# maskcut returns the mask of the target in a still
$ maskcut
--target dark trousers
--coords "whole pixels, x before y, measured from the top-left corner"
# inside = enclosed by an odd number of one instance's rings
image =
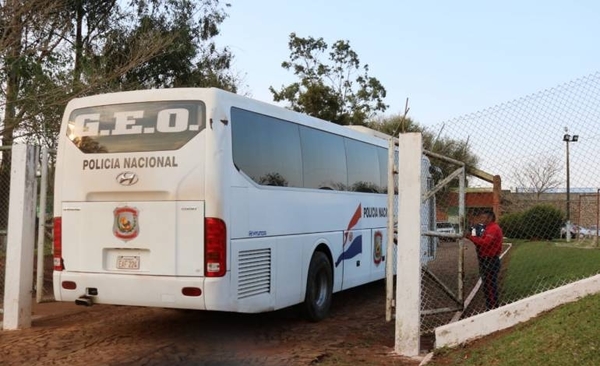
[[[480,276],[482,280],[483,289],[486,301],[486,309],[488,310],[496,308],[499,306],[498,289],[498,280],[501,264],[500,258],[497,256],[492,257],[479,257],[479,262]]]

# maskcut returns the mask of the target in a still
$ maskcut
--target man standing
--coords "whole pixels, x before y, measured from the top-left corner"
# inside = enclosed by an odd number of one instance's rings
[[[495,214],[490,210],[483,212],[480,216],[481,223],[486,226],[481,237],[473,236],[468,231],[466,237],[476,245],[478,255],[480,270],[480,276],[483,283],[487,310],[493,309],[499,307],[498,292],[498,279],[501,263],[499,257],[502,249],[503,241],[503,234],[502,230],[495,220]]]

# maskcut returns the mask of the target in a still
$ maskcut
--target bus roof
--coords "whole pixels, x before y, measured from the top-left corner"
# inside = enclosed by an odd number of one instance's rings
[[[173,100],[207,100],[218,99],[236,107],[314,128],[385,147],[390,136],[363,126],[343,126],[298,112],[276,105],[247,97],[216,88],[168,88],[164,89],[153,89],[108,93],[72,99],[66,109],[74,109],[99,105],[120,104],[125,100],[129,103],[134,102]]]

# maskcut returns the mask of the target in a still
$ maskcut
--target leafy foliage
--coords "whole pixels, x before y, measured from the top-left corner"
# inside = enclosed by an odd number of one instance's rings
[[[219,26],[226,17],[226,13],[218,6],[219,2],[215,0],[205,0],[199,5],[192,1],[161,1],[155,0],[150,2],[134,1],[138,6],[135,27],[121,27],[112,29],[100,54],[94,55],[97,66],[105,76],[115,69],[127,70],[112,82],[111,89],[127,90],[145,88],[178,87],[199,87],[212,86],[236,92],[236,80],[234,75],[228,72],[233,56],[228,48],[219,49],[212,39],[219,34]],[[131,54],[143,54],[144,50],[154,51],[146,55],[146,60],[128,68]],[[154,40],[161,40],[161,45],[157,44]]]
[[[401,132],[421,132],[423,137],[423,146],[426,150],[446,156],[465,163],[467,167],[477,167],[479,159],[471,150],[468,140],[457,140],[441,136],[441,131],[437,134],[416,122],[410,117],[397,114],[384,117],[380,117],[369,122],[368,127],[374,129],[392,136],[396,136]],[[456,169],[456,165],[451,164],[444,162],[435,163],[442,171],[443,176],[446,176]]]
[[[411,118],[411,117],[398,114],[395,114],[387,116],[381,116],[372,120],[367,123],[368,127],[384,133],[391,136],[397,136],[401,132],[424,132],[425,128]],[[429,141],[431,138],[428,138]]]
[[[111,0],[39,0],[20,2],[7,2],[0,10],[0,23],[5,31],[0,32],[1,100],[6,109],[2,122],[2,143],[9,146],[15,138],[25,138],[54,147],[63,109],[70,98],[104,92],[152,88],[215,86],[235,92],[240,78],[231,71],[232,54],[228,48],[219,48],[214,41],[227,14],[225,10],[229,5],[216,0],[130,0],[126,2]]]
[[[562,211],[550,205],[541,204],[533,207],[522,212],[507,214],[501,217],[499,224],[503,229],[504,235],[511,238],[532,240],[539,239],[549,240],[560,237],[560,230],[565,221],[564,215]]]
[[[504,236],[511,238],[523,238],[525,230],[524,222],[522,218],[522,212],[516,212],[514,213],[509,213],[505,214],[500,218],[499,223],[503,231]]]
[[[377,78],[368,76],[368,65],[361,66],[358,55],[351,47],[348,40],[338,40],[331,47],[321,38],[316,39],[312,37],[302,38],[292,33],[289,40],[290,60],[282,63],[282,67],[293,72],[300,80],[287,86],[282,86],[278,92],[271,85],[270,90],[275,101],[288,101],[290,109],[342,125],[363,124],[377,112],[384,112],[388,106],[382,101],[386,95],[386,90]]]

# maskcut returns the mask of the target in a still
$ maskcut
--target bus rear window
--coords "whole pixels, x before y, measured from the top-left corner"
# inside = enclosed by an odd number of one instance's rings
[[[167,101],[157,102],[132,103],[89,107],[73,110],[70,115],[67,130],[67,136],[83,153],[112,153],[158,151],[174,150],[179,149],[205,128],[205,108],[203,103],[196,101]]]

